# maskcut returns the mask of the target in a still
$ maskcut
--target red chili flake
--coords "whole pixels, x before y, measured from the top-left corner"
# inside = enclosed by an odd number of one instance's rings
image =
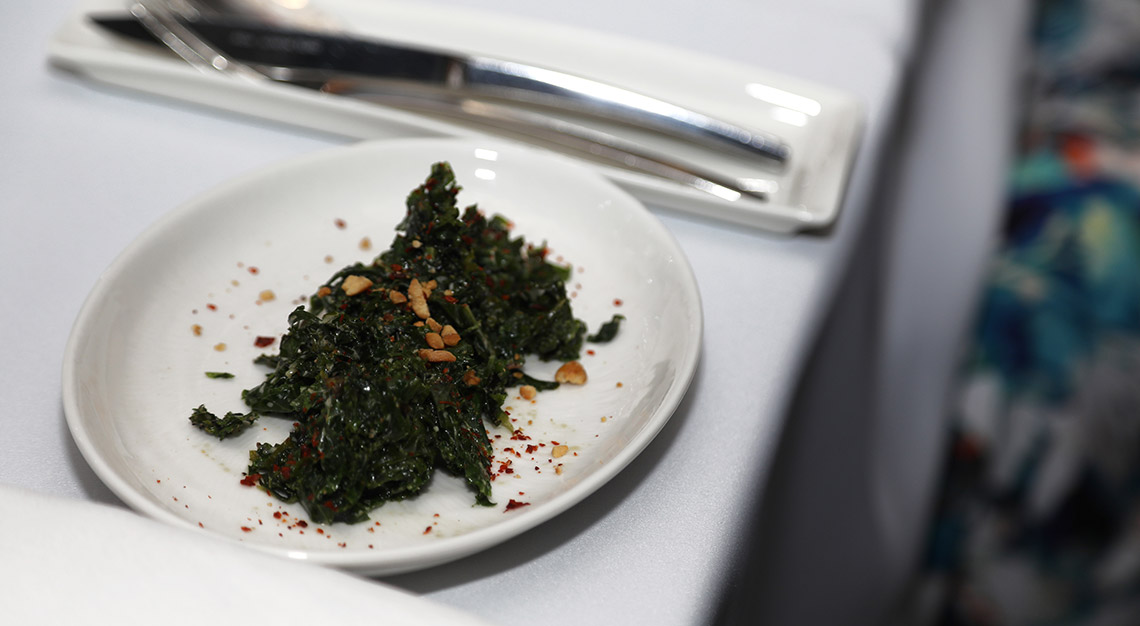
[[[338,229],[344,229],[346,226],[346,222],[342,219],[338,218],[335,220],[335,224]]]
[[[452,296],[444,295],[444,300],[450,303],[454,304],[458,302],[456,298]]]
[[[242,485],[249,486],[255,486],[259,480],[261,476],[260,474],[251,474],[244,477],[240,481]]]
[[[241,530],[244,532],[251,532],[253,529],[251,527],[245,526],[241,526]]]
[[[425,535],[429,534],[432,530],[432,528],[431,526],[427,526],[423,532],[424,536]]]
[[[276,519],[281,519],[282,517],[282,513],[279,511],[273,513],[273,517]]]
[[[275,342],[275,337],[267,336],[257,336],[254,342],[254,346],[261,348],[267,347],[271,345]]]
[[[308,524],[305,520],[297,520],[297,525],[302,528],[307,528]]]
[[[586,351],[588,355],[592,356],[595,355],[595,351],[593,349],[589,349]]]
[[[613,303],[615,307],[616,306],[622,306],[623,302],[621,299],[614,299]]]
[[[318,534],[324,534],[324,532],[325,532],[323,528],[318,528],[317,531]]]
[[[537,451],[538,447],[537,445],[529,444],[528,444],[526,448],[526,451],[528,454],[533,453]]]
[[[217,311],[217,306],[209,302],[206,306],[209,310],[213,311]]]
[[[531,505],[527,502],[520,502],[513,499],[510,499],[508,503],[504,512],[509,511]]]

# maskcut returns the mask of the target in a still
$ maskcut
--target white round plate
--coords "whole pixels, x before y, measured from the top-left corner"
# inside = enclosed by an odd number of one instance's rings
[[[699,294],[688,262],[667,229],[633,198],[589,170],[560,157],[511,144],[465,140],[412,140],[365,143],[325,151],[238,179],[168,214],[128,247],[101,277],[81,310],[65,354],[62,395],[68,424],[80,450],[99,477],[130,506],[161,521],[213,533],[277,554],[376,575],[420,569],[462,557],[500,543],[564,511],[611,479],[654,438],[680,402],[697,365],[702,327]],[[512,394],[506,404],[527,439],[514,438],[503,428],[491,428],[495,443],[493,507],[478,506],[461,480],[439,473],[419,498],[382,505],[365,524],[306,524],[304,511],[239,482],[257,441],[278,443],[292,425],[268,416],[240,436],[220,441],[190,426],[190,410],[204,403],[214,414],[245,410],[239,394],[262,381],[266,371],[251,360],[277,347],[256,347],[257,337],[278,337],[287,329],[287,315],[338,269],[355,261],[370,261],[392,241],[408,193],[427,177],[431,163],[447,159],[456,171],[461,207],[475,203],[486,213],[505,215],[530,242],[549,242],[551,259],[573,266],[569,283],[575,315],[594,329],[617,312],[628,318],[617,338],[609,344],[587,344],[581,360],[589,375],[588,384],[541,393],[531,402]],[[549,378],[557,365],[531,360],[526,368],[533,375]],[[233,379],[206,378],[213,370],[233,373]],[[570,451],[557,459],[550,452],[561,443]]]

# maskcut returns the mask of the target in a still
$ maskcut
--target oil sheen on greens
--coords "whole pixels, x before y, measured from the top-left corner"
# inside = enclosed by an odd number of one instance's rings
[[[448,163],[436,163],[425,183],[409,194],[406,213],[390,248],[371,263],[351,265],[334,274],[305,307],[293,311],[278,354],[257,359],[272,369],[263,383],[242,393],[250,413],[217,417],[200,406],[191,417],[191,423],[220,438],[236,435],[264,414],[291,420],[295,426],[287,439],[278,444],[259,443],[251,453],[245,484],[257,484],[284,501],[300,503],[315,522],[360,522],[382,503],[417,495],[428,483],[437,468],[464,479],[480,505],[491,505],[491,443],[484,423],[511,428],[503,407],[507,388],[526,382],[547,390],[558,385],[535,380],[521,373],[525,355],[560,361],[576,359],[586,335],[586,324],[574,318],[564,284],[570,270],[545,261],[546,250],[509,235],[509,223],[501,217],[486,218],[472,206],[460,213],[456,199],[459,188]],[[447,348],[455,362],[428,362],[420,353],[431,330],[407,303],[393,301],[390,290],[406,296],[413,278],[424,284],[437,281],[427,300],[432,320],[457,330],[461,341]],[[341,287],[348,276],[365,277],[373,283],[365,292],[350,296]]]

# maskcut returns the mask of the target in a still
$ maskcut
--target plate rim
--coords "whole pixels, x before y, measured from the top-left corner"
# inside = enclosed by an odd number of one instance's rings
[[[675,413],[692,383],[699,363],[704,332],[703,305],[693,269],[676,238],[640,201],[601,175],[560,154],[504,140],[459,138],[415,138],[391,140],[372,140],[317,150],[306,154],[278,160],[227,179],[168,210],[138,233],[99,274],[79,309],[66,344],[61,374],[63,407],[68,430],[82,457],[101,482],[131,509],[162,522],[292,560],[306,561],[365,574],[388,575],[424,569],[475,554],[534,528],[571,509],[613,479],[653,441]],[[217,198],[269,178],[281,171],[335,158],[351,158],[355,153],[381,152],[386,153],[433,148],[440,152],[477,147],[490,147],[518,155],[526,155],[591,179],[643,215],[645,225],[656,230],[650,237],[661,242],[678,261],[679,283],[683,286],[694,331],[679,359],[676,377],[662,397],[657,411],[611,459],[575,484],[524,514],[433,543],[371,551],[317,551],[242,541],[221,532],[201,528],[137,491],[117,472],[89,433],[91,422],[78,402],[79,386],[78,353],[91,332],[94,319],[109,294],[106,287],[131,266],[130,261],[153,238]]]

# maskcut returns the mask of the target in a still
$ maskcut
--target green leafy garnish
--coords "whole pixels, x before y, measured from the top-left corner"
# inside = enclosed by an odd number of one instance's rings
[[[243,431],[257,419],[257,415],[253,413],[242,414],[227,412],[223,418],[219,418],[207,410],[202,404],[191,413],[190,422],[207,433],[222,439],[236,435]]]
[[[503,407],[507,388],[526,383],[545,390],[558,384],[534,380],[522,372],[526,355],[562,361],[577,359],[587,331],[584,323],[573,317],[564,283],[571,271],[546,261],[546,249],[510,236],[510,223],[500,216],[486,218],[473,205],[460,212],[455,199],[460,188],[448,163],[436,163],[425,183],[408,195],[406,214],[389,249],[369,264],[356,264],[338,271],[310,299],[309,306],[293,310],[277,356],[261,356],[257,361],[273,369],[263,383],[241,394],[251,413],[217,418],[199,407],[190,422],[219,437],[232,435],[262,415],[281,417],[295,423],[291,433],[282,443],[259,443],[251,453],[246,478],[284,501],[300,503],[315,522],[360,522],[384,502],[418,495],[437,468],[465,479],[479,505],[491,505],[491,443],[485,424],[511,426]]]
[[[621,322],[626,319],[623,315],[615,314],[610,321],[603,324],[596,333],[587,337],[587,341],[594,343],[607,343],[613,340],[618,332]]]
[[[235,377],[232,373],[224,372],[214,372],[206,371],[205,374],[207,378],[214,379],[230,379]]]

